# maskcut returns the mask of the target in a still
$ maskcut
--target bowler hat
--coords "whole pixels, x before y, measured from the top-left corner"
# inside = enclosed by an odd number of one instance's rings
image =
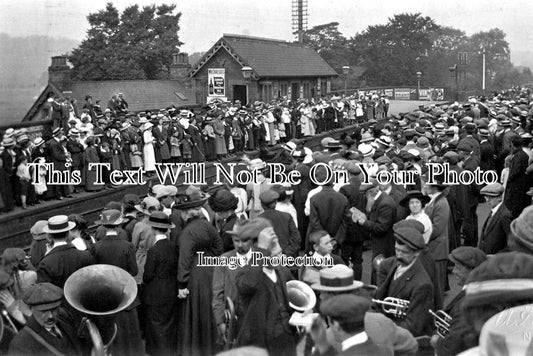
[[[22,300],[29,306],[34,309],[43,311],[57,308],[61,303],[63,296],[63,290],[59,287],[47,282],[37,284],[32,285],[24,292],[22,296]]]
[[[171,229],[175,227],[175,226],[171,221],[168,215],[163,212],[159,211],[154,211],[156,212],[151,213],[147,221],[147,224],[153,227],[163,229]]]
[[[319,271],[319,282],[311,285],[312,289],[317,291],[332,292],[340,292],[354,290],[363,286],[363,282],[354,280],[354,273],[352,269],[345,265],[341,264],[337,264],[330,268],[324,268]]]
[[[68,216],[64,215],[57,215],[48,219],[48,225],[43,228],[43,232],[46,233],[53,234],[60,233],[72,230],[75,226],[74,222],[68,220]]]
[[[413,199],[418,199],[423,205],[423,206],[427,204],[430,200],[430,197],[417,190],[415,190],[407,192],[407,194],[399,203],[401,206],[406,207],[408,206],[410,200]]]

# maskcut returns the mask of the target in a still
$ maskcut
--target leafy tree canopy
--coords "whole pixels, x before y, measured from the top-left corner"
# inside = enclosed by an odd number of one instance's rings
[[[90,27],[87,33],[87,37],[68,57],[73,66],[72,73],[74,80],[113,80],[158,79],[167,78],[169,74],[169,68],[172,62],[172,54],[176,52],[183,43],[178,39],[180,12],[174,14],[177,5],[144,6],[141,10],[137,4],[127,7],[121,15],[112,3],[108,3],[105,9],[87,16]]]

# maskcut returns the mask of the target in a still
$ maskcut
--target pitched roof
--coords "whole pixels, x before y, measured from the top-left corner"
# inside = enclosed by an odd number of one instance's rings
[[[337,76],[336,71],[310,47],[297,43],[291,43],[283,41],[246,36],[224,34],[222,38],[205,54],[191,70],[190,76],[194,76],[209,60],[218,50],[225,49],[231,55],[243,66],[250,66],[258,77],[298,77],[321,76]]]
[[[37,112],[45,102],[50,95],[52,95],[57,98],[64,98],[63,93],[52,83],[48,83],[36,100],[34,102],[24,117],[22,121],[23,122],[29,121]]]
[[[85,81],[73,82],[71,88],[72,93],[65,92],[65,95],[77,99],[79,103],[83,103],[87,94],[93,96],[93,101],[100,100],[102,107],[107,107],[107,101],[111,99],[112,95],[123,93],[125,99],[128,103],[130,111],[138,111],[151,110],[163,108],[173,105],[178,106],[193,106],[197,104],[194,90],[185,87],[182,82],[175,80],[126,80],[122,81]]]

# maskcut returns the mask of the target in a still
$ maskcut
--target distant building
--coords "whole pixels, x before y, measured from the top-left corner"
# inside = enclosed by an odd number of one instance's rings
[[[52,57],[52,65],[48,68],[49,76],[49,82],[23,119],[23,122],[43,120],[49,118],[50,112],[50,105],[47,101],[48,97],[76,99],[80,110],[85,102],[86,95],[92,95],[93,102],[100,100],[103,111],[107,106],[108,100],[114,95],[122,92],[129,105],[129,110],[134,112],[138,111],[157,110],[173,105],[177,107],[194,107],[198,105],[196,101],[195,93],[187,76],[190,67],[186,52],[173,55],[173,63],[170,69],[170,80],[134,80],[100,81],[72,81],[69,67],[65,56]]]
[[[269,39],[246,36],[224,34],[204,55],[190,70],[189,75],[193,82],[196,89],[196,101],[203,104],[210,100],[218,98],[231,101],[240,100],[242,104],[253,102],[257,100],[266,102],[275,99],[285,97],[292,100],[300,98],[318,98],[329,93],[331,89],[331,79],[338,75],[335,70],[320,57],[318,53],[311,48],[301,44]]]

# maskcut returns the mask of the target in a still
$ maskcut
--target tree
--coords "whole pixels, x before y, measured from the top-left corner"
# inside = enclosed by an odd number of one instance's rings
[[[87,16],[90,27],[87,33],[87,37],[68,57],[73,66],[72,70],[73,80],[159,79],[168,78],[173,53],[177,52],[182,43],[178,37],[180,13],[173,14],[177,5],[144,6],[140,11],[138,4],[127,7],[121,15],[112,3],[108,3],[105,9]]]

